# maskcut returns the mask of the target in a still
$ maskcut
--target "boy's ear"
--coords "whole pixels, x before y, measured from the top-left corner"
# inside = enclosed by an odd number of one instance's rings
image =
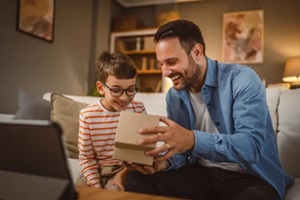
[[[96,87],[98,92],[100,95],[104,95],[105,91],[104,93],[104,87],[100,81],[97,81],[96,83]]]

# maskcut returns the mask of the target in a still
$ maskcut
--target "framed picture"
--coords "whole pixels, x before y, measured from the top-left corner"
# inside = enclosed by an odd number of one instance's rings
[[[246,63],[262,63],[263,61],[264,29],[264,25],[263,10],[253,10],[255,11],[234,12],[228,13],[224,13],[223,19],[222,52],[222,58],[223,62]]]
[[[17,30],[25,33],[39,38],[49,42],[53,42],[54,36],[54,24],[55,4],[55,0],[18,0],[18,11],[17,26]]]

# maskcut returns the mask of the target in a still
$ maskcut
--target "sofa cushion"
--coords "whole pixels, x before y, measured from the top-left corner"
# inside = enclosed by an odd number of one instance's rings
[[[63,94],[63,96],[68,97],[68,98],[73,100],[79,102],[90,104],[95,102],[95,101],[99,100],[100,97],[90,96],[75,95]],[[43,99],[50,102],[51,100],[51,96],[53,92],[48,92],[43,95]]]
[[[18,109],[14,117],[14,119],[23,119],[42,120],[50,120],[50,103],[42,98],[31,94],[23,90],[19,90],[18,103]]]
[[[290,174],[294,176],[300,176],[300,158],[299,154],[300,140],[300,108],[298,104],[300,99],[300,89],[295,90],[289,90],[281,92],[278,108],[278,129],[277,140],[279,152],[279,156],[284,169]]]
[[[52,93],[51,96],[51,120],[58,123],[61,127],[63,131],[63,135],[65,144],[70,158],[78,158],[78,142],[79,120],[79,114],[81,109],[88,105],[87,103],[84,103],[76,101],[57,93]]]
[[[299,200],[300,183],[300,178],[295,178],[295,179],[294,183],[287,188],[285,198],[284,196],[284,200]]]
[[[278,119],[277,107],[279,102],[280,90],[276,88],[267,88],[266,91],[266,98],[269,111],[271,117],[272,123],[275,133],[277,133],[278,129],[277,127]]]

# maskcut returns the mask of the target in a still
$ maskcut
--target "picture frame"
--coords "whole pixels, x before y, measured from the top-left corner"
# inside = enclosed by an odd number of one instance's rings
[[[18,7],[17,26],[17,30],[32,36],[39,38],[48,42],[54,42],[54,33],[55,11],[55,0],[18,0]]]
[[[236,12],[224,13],[223,18],[223,23],[222,46],[222,61],[228,63],[263,63],[264,49],[264,15],[263,10],[253,10],[251,11],[246,11]]]

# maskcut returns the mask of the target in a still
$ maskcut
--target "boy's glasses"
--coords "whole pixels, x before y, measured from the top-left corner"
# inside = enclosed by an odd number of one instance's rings
[[[111,96],[116,97],[120,97],[121,95],[122,97],[124,90],[128,97],[129,96],[133,96],[137,93],[139,88],[137,88],[139,87],[135,85],[130,87],[126,89],[116,88],[111,88],[103,82],[102,83],[106,88],[110,90]]]

